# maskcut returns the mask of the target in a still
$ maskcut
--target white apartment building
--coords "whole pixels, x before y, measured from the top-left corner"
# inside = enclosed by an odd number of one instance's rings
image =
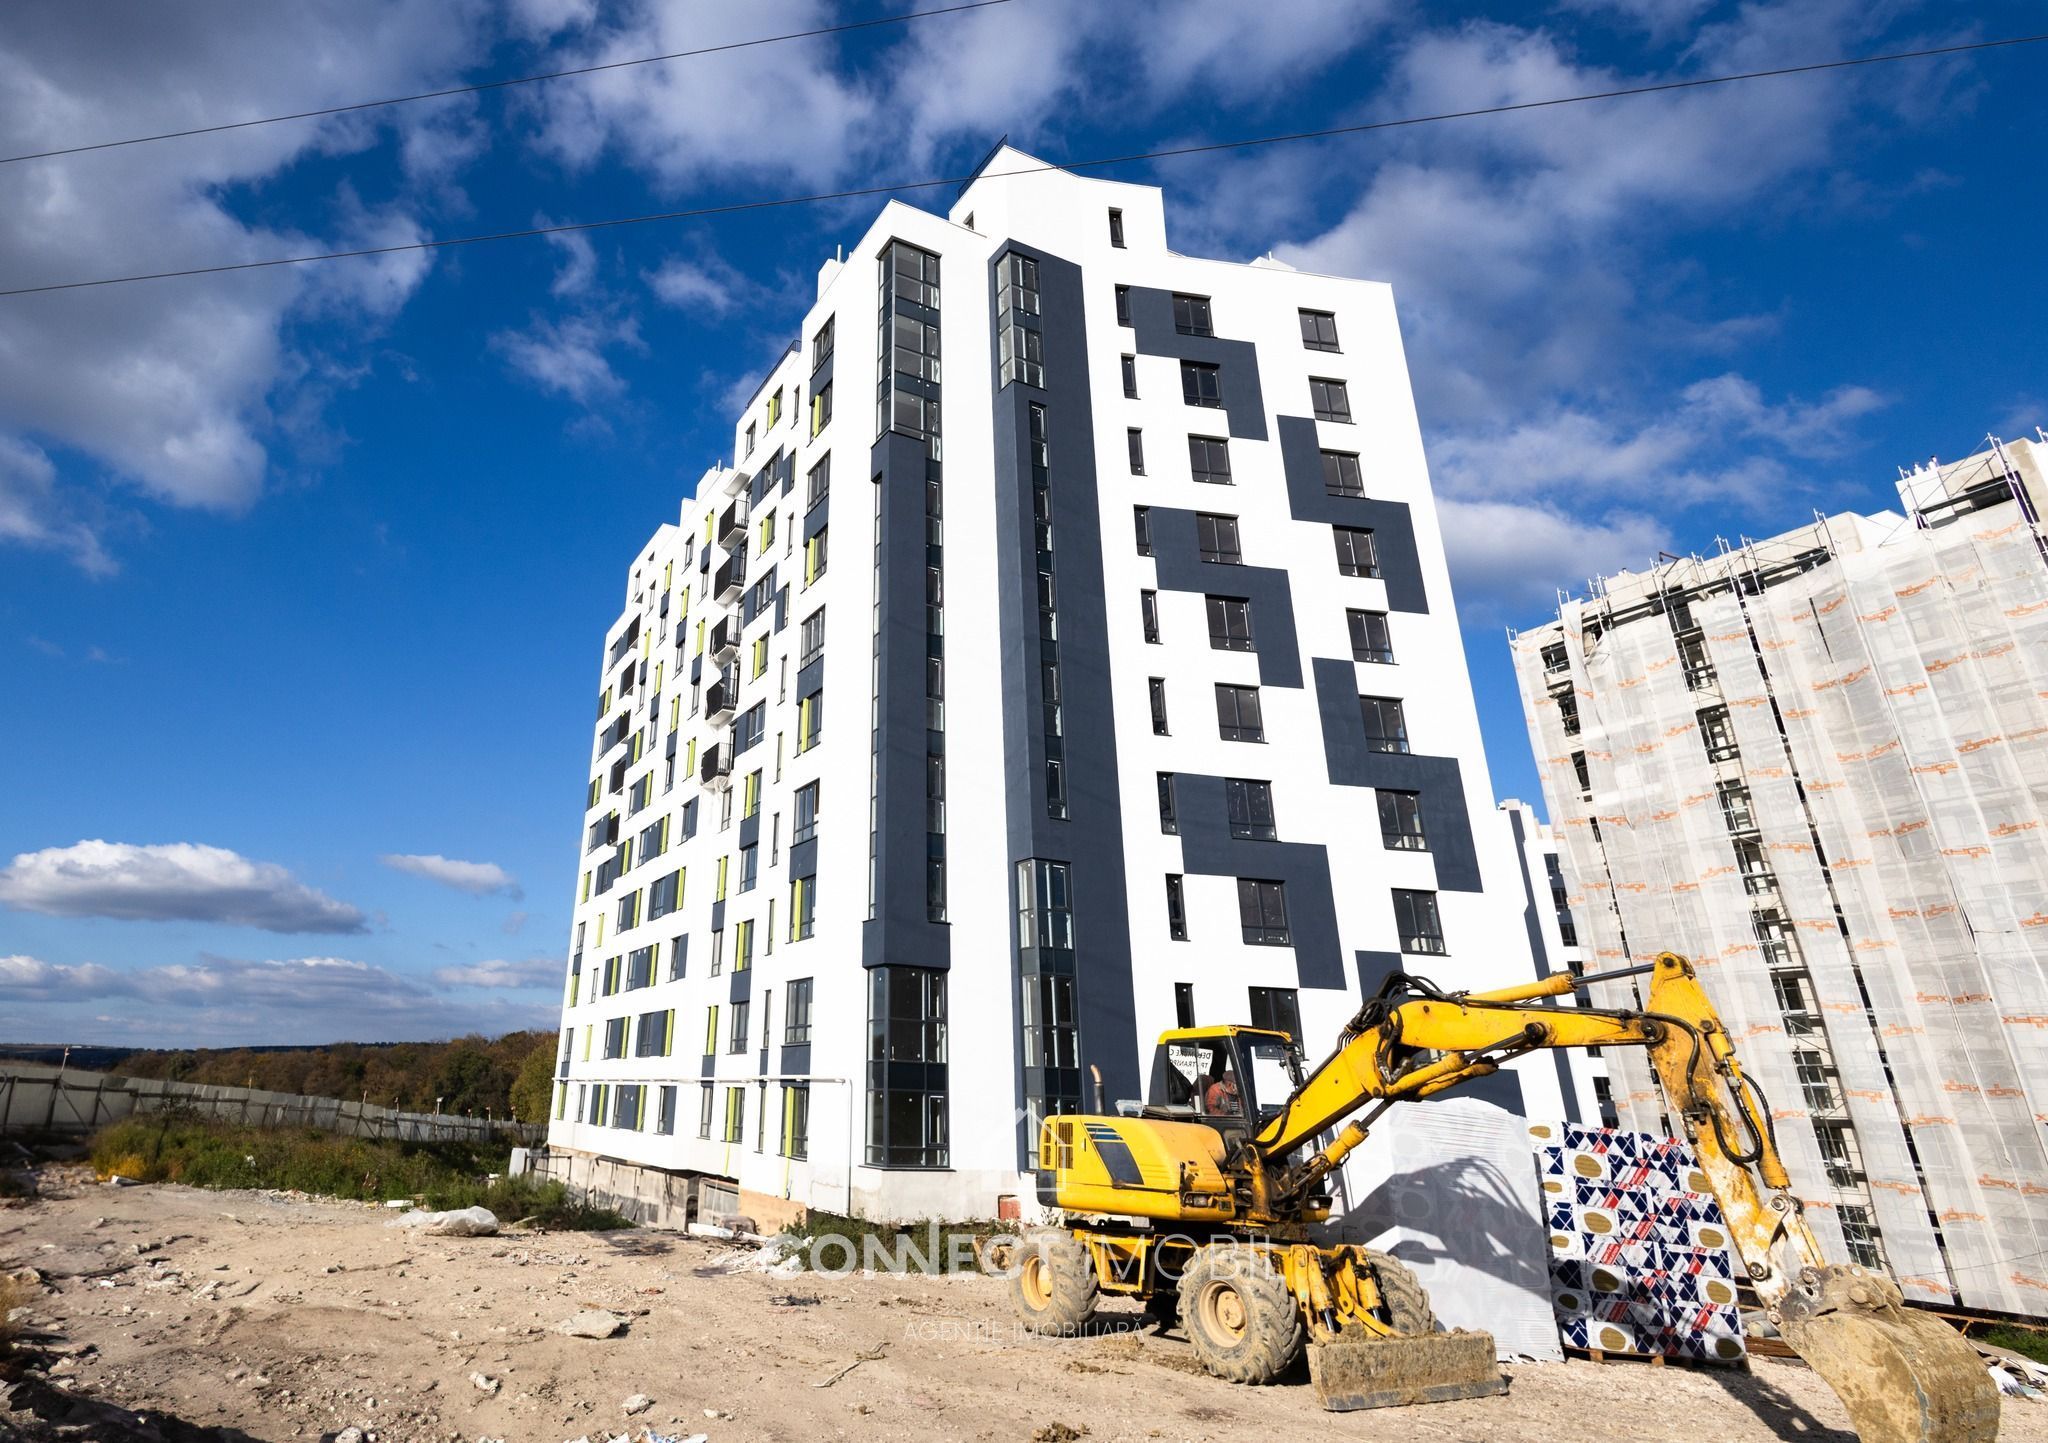
[[[715,466],[635,556],[603,649],[551,1148],[722,1181],[762,1215],[779,1199],[874,1217],[991,1216],[1004,1196],[1034,1197],[1028,1162],[1042,1115],[1141,1095],[1155,1037],[1175,1024],[1249,1021],[1292,1029],[1313,1060],[1392,971],[1473,987],[1530,975],[1514,848],[1497,821],[1391,296],[1386,285],[1187,257],[1169,250],[1159,190],[1079,177],[1000,147],[942,216],[891,202],[841,260],[826,261],[798,337],[734,424],[734,466]],[[1497,1076],[1495,1098],[1520,1112],[1560,1114],[1555,1068],[1543,1058]]]
[[[1774,538],[1610,578],[1513,643],[1519,681],[1578,930],[1596,971],[1645,960],[1666,947],[1693,956],[1770,1103],[1780,1146],[1815,1227],[1860,1260],[1886,1264],[1914,1300],[2009,1313],[2048,1315],[2048,865],[2048,571],[2043,446],[2019,441],[1902,477],[1902,514],[1835,515]],[[1610,1056],[1623,1123],[1659,1127],[1663,1102],[1638,1058]],[[1596,986],[1599,1001],[1626,1001],[1629,983]]]

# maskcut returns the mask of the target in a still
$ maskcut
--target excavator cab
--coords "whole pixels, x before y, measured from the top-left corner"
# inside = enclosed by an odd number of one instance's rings
[[[1160,1035],[1142,1116],[1160,1120],[1205,1123],[1233,1136],[1255,1130],[1274,1117],[1303,1082],[1300,1050],[1287,1033],[1247,1027],[1223,1026],[1171,1030]]]

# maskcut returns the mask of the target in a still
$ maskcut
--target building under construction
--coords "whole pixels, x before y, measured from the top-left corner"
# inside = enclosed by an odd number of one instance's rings
[[[1780,1144],[1817,1229],[1856,1259],[1887,1266],[1916,1301],[2048,1316],[2048,576],[2046,445],[2019,441],[1901,477],[1902,514],[1829,515],[1791,533],[1597,582],[1591,599],[1564,602],[1555,622],[1512,639],[1519,684],[1588,967],[1641,963],[1666,947],[1695,957],[1772,1109]],[[1664,1128],[1660,1094],[1638,1056],[1609,1057],[1622,1125]],[[1597,1003],[1627,1004],[1626,982],[1595,988]]]

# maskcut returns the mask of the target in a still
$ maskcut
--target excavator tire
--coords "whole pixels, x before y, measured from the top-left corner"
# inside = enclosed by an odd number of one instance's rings
[[[1256,1385],[1274,1382],[1301,1354],[1306,1330],[1300,1308],[1279,1271],[1258,1250],[1236,1243],[1212,1243],[1200,1250],[1183,1274],[1178,1289],[1180,1325],[1198,1360],[1211,1375],[1236,1383]]]
[[[1032,1331],[1049,1336],[1074,1336],[1082,1332],[1094,1318],[1099,1289],[1093,1258],[1086,1244],[1071,1232],[1055,1229],[1039,1229],[1026,1234],[1018,1246],[1011,1283],[1012,1298],[1020,1322]]]
[[[1404,1263],[1387,1253],[1368,1249],[1363,1251],[1373,1278],[1378,1288],[1387,1322],[1400,1334],[1406,1336],[1426,1336],[1438,1332],[1438,1324],[1426,1291],[1413,1271]]]

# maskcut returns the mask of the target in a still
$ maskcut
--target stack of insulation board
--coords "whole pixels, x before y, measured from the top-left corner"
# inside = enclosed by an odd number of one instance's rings
[[[1736,1295],[1737,1264],[1719,1208],[1684,1142],[1645,1133],[1567,1123],[1532,1123],[1531,1128],[1546,1215],[1553,1308],[1566,1346],[1617,1354],[1662,1355],[1733,1364],[1745,1358]]]

